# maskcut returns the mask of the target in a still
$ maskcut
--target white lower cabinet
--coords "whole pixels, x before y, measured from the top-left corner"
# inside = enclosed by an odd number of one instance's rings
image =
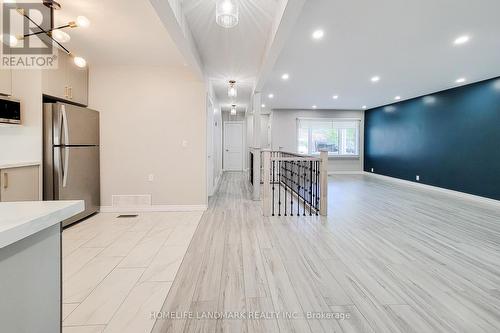
[[[39,165],[27,166],[8,168],[0,170],[0,202],[27,201],[36,201],[40,200],[39,187]]]

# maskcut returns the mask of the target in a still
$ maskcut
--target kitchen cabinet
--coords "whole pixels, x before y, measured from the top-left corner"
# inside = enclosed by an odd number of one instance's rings
[[[70,100],[83,105],[88,105],[88,67],[82,68],[75,65],[71,57],[67,57],[68,61],[66,64],[66,78],[69,91],[68,90],[69,100]]]
[[[33,165],[31,166],[25,166],[0,169],[0,202],[27,201],[36,201],[40,200],[39,189],[39,165]]]
[[[84,105],[88,105],[88,68],[80,68],[74,64],[72,57],[59,50],[58,53],[58,69],[47,69],[43,70],[42,79],[42,89],[44,94],[60,99],[77,103]]]
[[[12,95],[12,69],[0,69],[0,94],[7,95]]]

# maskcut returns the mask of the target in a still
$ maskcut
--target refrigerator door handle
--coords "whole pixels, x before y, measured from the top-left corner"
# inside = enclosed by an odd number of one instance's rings
[[[64,132],[65,141],[64,144],[69,145],[69,133],[67,117],[65,105],[61,105],[62,127],[62,132]],[[61,133],[61,137],[62,135],[64,133]],[[61,143],[62,145],[62,141],[61,139]]]
[[[64,149],[64,163],[62,167],[62,175],[63,177],[62,182],[62,186],[64,189],[67,185],[68,174],[69,160],[70,148],[66,147]]]

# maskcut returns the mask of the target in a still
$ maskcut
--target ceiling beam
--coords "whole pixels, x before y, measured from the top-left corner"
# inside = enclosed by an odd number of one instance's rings
[[[206,78],[199,53],[184,15],[181,2],[180,0],[149,0],[167,31],[186,61],[186,65],[192,68],[196,74],[202,80],[206,82],[208,87],[208,82]]]
[[[263,57],[262,63],[256,83],[254,88],[254,92],[260,92],[265,84],[271,73],[285,43],[291,33],[296,22],[302,10],[303,6],[307,0],[280,0],[279,5],[278,12],[275,18],[269,39]]]

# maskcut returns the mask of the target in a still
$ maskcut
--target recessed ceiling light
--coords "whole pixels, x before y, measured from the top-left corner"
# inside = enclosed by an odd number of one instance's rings
[[[261,108],[265,108],[267,106],[265,104],[261,104]]]
[[[455,45],[460,45],[468,42],[470,38],[469,36],[465,35],[461,36],[460,36],[455,39],[454,42]]]
[[[400,96],[397,96],[393,99],[398,100],[402,99],[401,98]]]
[[[312,37],[313,39],[318,40],[322,39],[324,35],[324,31],[320,29],[313,31]]]
[[[280,77],[284,80],[288,80],[289,78],[289,74],[286,73],[284,74]]]
[[[272,93],[268,95],[269,100],[270,99],[273,99],[274,97],[274,93],[273,95]]]
[[[363,104],[362,109],[366,109],[367,107],[368,106],[364,105]]]
[[[466,78],[459,78],[454,82],[458,83],[462,83],[466,82]]]
[[[371,78],[371,82],[375,82],[373,83],[380,81],[380,77],[379,76],[375,76]]]
[[[312,108],[315,109],[318,107],[315,105],[313,105]]]
[[[337,95],[335,95],[334,94],[333,99],[337,99],[340,97]]]

